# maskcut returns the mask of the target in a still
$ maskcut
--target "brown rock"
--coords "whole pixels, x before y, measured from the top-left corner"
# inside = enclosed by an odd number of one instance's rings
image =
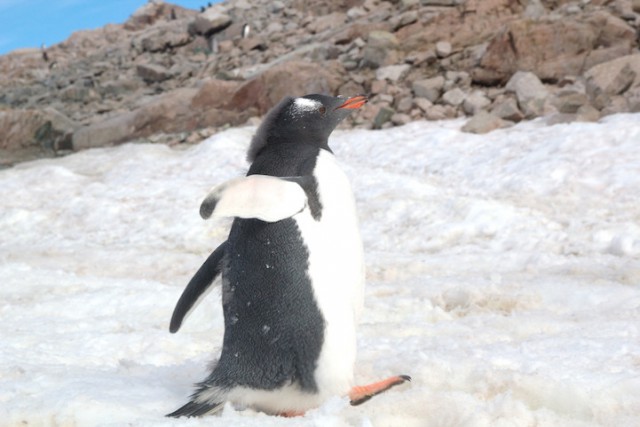
[[[635,38],[635,33],[626,23],[604,12],[599,12],[590,16],[584,17],[568,18],[560,20],[541,20],[537,21],[521,19],[508,23],[500,33],[493,38],[481,60],[479,68],[473,72],[474,82],[489,84],[506,81],[517,70],[534,72],[542,80],[556,81],[567,75],[579,75],[584,71],[584,67],[591,54],[599,48],[605,47],[616,51],[629,53]],[[590,59],[598,61],[597,54]]]
[[[587,84],[587,93],[596,108],[601,109],[607,105],[611,96],[622,94],[631,87],[635,87],[640,86],[640,54],[636,54],[626,56],[594,66],[585,73]]]
[[[336,62],[328,61],[323,67],[319,67],[315,64],[303,61],[291,61],[278,64],[268,69],[258,76],[240,86],[235,92],[229,104],[229,108],[238,111],[243,111],[254,107],[260,115],[264,114],[285,96],[299,96],[311,93],[335,93],[340,86],[341,82],[339,70],[335,68]]]
[[[0,134],[4,137],[0,138],[0,150],[17,150],[34,148],[38,150],[46,149],[53,150],[58,149],[75,129],[79,126],[63,114],[52,108],[46,108],[42,110],[18,109],[0,110]]]
[[[213,108],[224,108],[230,101],[239,84],[238,82],[232,81],[213,79],[211,79],[204,82],[204,84],[200,87],[191,101],[191,106],[193,109],[202,110]]]
[[[231,25],[232,21],[230,17],[224,14],[217,14],[209,16],[199,15],[188,26],[188,32],[192,35],[201,35],[207,37],[209,37],[216,33],[225,29]]]
[[[169,70],[162,66],[157,64],[139,64],[136,68],[137,75],[141,78],[147,83],[155,83],[163,81],[171,77],[171,74]]]

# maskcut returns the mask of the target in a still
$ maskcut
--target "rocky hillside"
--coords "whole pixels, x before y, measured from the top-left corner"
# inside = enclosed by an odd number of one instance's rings
[[[18,161],[139,139],[170,143],[196,142],[225,126],[242,124],[263,114],[284,96],[320,92],[346,95],[364,93],[372,95],[370,105],[353,115],[345,126],[382,128],[420,119],[435,120],[469,115],[465,130],[480,133],[543,115],[551,123],[578,120],[595,120],[613,112],[640,111],[640,0],[229,0],[198,11],[152,0],[122,24],[75,33],[67,40],[46,50],[20,50],[0,57],[0,164],[8,165]]]

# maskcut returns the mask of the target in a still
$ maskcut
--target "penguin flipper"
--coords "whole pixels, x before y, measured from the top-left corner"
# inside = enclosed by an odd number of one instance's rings
[[[222,260],[224,256],[227,244],[226,240],[213,251],[191,279],[181,295],[174,309],[170,323],[170,332],[174,333],[178,331],[184,319],[206,294],[211,285],[219,274],[222,267]]]
[[[211,403],[205,402],[199,403],[195,401],[190,401],[182,407],[171,413],[166,415],[168,417],[172,417],[176,418],[184,416],[187,417],[196,417],[206,415],[218,414],[223,408],[225,402],[215,403]]]
[[[256,218],[268,222],[275,222],[292,216],[302,211],[307,205],[307,194],[299,182],[294,178],[281,178],[264,175],[250,175],[223,183],[213,189],[201,204],[200,211],[202,218],[207,219],[212,215],[218,217]]]

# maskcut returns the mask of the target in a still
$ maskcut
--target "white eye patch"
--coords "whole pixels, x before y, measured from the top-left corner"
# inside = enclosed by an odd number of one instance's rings
[[[305,112],[314,111],[318,109],[322,106],[321,102],[305,98],[300,97],[295,99],[293,104],[293,108],[294,112],[300,114]]]

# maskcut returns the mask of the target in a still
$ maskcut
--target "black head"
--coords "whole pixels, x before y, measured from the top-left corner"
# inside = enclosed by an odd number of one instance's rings
[[[337,97],[316,94],[312,94],[297,98],[287,97],[269,111],[252,140],[248,153],[248,160],[252,162],[261,150],[267,146],[284,143],[307,144],[326,148],[329,136],[336,126],[354,110],[364,105],[367,101],[366,96],[357,96],[349,98]]]

